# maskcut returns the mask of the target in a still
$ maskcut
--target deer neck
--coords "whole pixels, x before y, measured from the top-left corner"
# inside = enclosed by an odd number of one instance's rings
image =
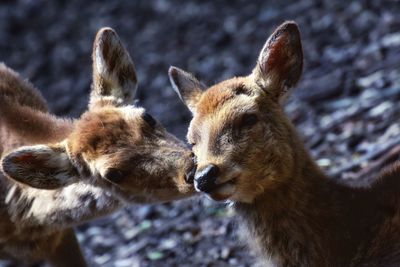
[[[250,246],[265,260],[271,260],[273,265],[280,266],[339,266],[353,257],[371,222],[366,220],[365,225],[360,225],[352,213],[357,210],[360,216],[365,218],[371,215],[370,207],[362,201],[366,201],[362,193],[337,183],[325,175],[316,164],[299,140],[295,134],[292,139],[294,148],[293,155],[295,163],[290,175],[285,183],[279,187],[269,190],[267,189],[250,204],[242,203],[235,203],[234,208],[243,221],[243,232],[251,242]]]

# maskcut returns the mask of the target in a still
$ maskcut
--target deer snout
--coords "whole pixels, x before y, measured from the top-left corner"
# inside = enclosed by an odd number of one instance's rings
[[[220,173],[219,167],[213,164],[210,164],[197,171],[194,177],[195,185],[196,190],[201,191],[207,193],[211,192],[217,185],[216,182]]]
[[[194,152],[191,152],[190,157],[191,158],[190,165],[185,174],[185,180],[188,184],[192,184],[194,180],[195,175],[197,168],[197,164],[196,159],[193,153]]]

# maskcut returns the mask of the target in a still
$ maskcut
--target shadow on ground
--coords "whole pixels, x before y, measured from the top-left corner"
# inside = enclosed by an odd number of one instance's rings
[[[273,28],[285,20],[295,20],[301,28],[305,57],[305,68],[302,80],[287,107],[287,111],[297,126],[319,164],[337,178],[357,180],[365,167],[372,164],[392,148],[400,144],[400,7],[399,1],[315,1],[311,0],[289,1],[180,1],[176,0],[136,1],[105,1],[101,3],[73,0],[67,1],[21,0],[17,1],[3,1],[0,5],[0,60],[29,78],[41,91],[56,114],[77,117],[83,112],[87,104],[91,79],[91,47],[96,31],[103,26],[111,26],[117,31],[130,53],[137,67],[140,83],[137,99],[173,133],[184,139],[190,115],[179,101],[168,82],[167,72],[169,65],[175,65],[194,73],[206,83],[210,84],[235,75],[249,74],[260,50]],[[126,209],[112,216],[78,227],[78,236],[88,260],[95,266],[254,266],[254,259],[236,239],[234,216],[224,205],[218,205],[202,198],[155,206],[140,206]]]

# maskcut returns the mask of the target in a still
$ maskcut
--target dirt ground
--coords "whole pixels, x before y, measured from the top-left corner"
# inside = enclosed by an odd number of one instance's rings
[[[345,179],[351,183],[365,183],[383,166],[400,158],[400,0],[349,1],[311,0],[287,1],[230,1],[226,0],[208,1],[157,0],[153,1],[57,1],[34,0],[5,1],[0,2],[0,60],[30,79],[41,90],[55,115],[78,117],[86,109],[91,81],[91,48],[96,31],[103,26],[111,26],[117,31],[135,62],[140,82],[137,98],[139,105],[143,105],[172,132],[181,138],[185,136],[190,114],[171,89],[167,75],[168,66],[174,65],[194,73],[209,85],[229,77],[248,74],[254,66],[259,52],[272,30],[284,20],[295,20],[299,25],[302,35],[305,58],[304,76],[285,109],[294,122],[319,165],[332,175],[332,179]],[[238,239],[234,214],[226,206],[199,197],[194,199],[161,205],[129,207],[111,216],[77,227],[78,236],[87,259],[94,266],[119,267],[142,266],[254,266],[254,258]],[[4,262],[0,266],[13,266]]]

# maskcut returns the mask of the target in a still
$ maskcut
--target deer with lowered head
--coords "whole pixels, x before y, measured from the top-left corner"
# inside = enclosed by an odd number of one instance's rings
[[[79,223],[113,212],[128,203],[151,203],[168,201],[189,197],[195,193],[193,186],[187,183],[194,168],[191,152],[184,143],[167,132],[162,125],[143,109],[131,104],[137,85],[137,79],[133,62],[114,31],[109,28],[103,28],[97,34],[93,48],[93,83],[88,110],[77,120],[59,118],[49,113],[45,102],[38,91],[29,83],[3,64],[0,65],[0,153],[2,157],[0,177],[0,258],[21,261],[29,264],[43,259],[55,267],[86,266],[85,260],[80,251],[77,240],[71,227]]]
[[[193,114],[187,136],[197,160],[198,167],[194,179],[195,188],[217,201],[229,201],[240,218],[241,224],[250,246],[259,256],[260,261],[266,266],[304,267],[337,266],[400,266],[400,163],[395,164],[381,173],[373,183],[365,187],[353,187],[327,177],[313,160],[283,110],[284,99],[299,80],[303,64],[302,48],[298,26],[293,22],[285,22],[275,30],[262,49],[255,67],[249,76],[229,79],[207,88],[192,75],[172,66],[169,71],[170,79],[174,89]]]

